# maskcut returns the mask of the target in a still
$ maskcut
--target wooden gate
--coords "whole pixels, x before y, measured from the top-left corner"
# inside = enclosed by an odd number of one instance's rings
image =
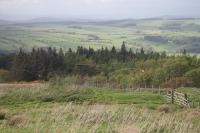
[[[190,107],[189,100],[187,94],[185,94],[178,92],[174,89],[169,90],[171,91],[167,91],[165,95],[168,101],[169,101],[173,104],[178,104],[182,106],[189,107]]]

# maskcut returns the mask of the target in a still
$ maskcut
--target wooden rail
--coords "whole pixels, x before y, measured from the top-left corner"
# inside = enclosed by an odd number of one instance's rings
[[[77,88],[92,87],[101,88],[105,88],[118,89],[130,91],[134,91],[138,90],[136,91],[150,90],[155,91],[160,93],[160,91],[164,91],[159,87],[155,88],[157,87],[150,85],[152,86],[148,86],[137,84],[122,84],[117,82],[107,81],[93,81],[82,82],[76,81],[78,82],[74,82],[66,83],[66,86],[71,86]]]
[[[187,94],[185,94],[178,92],[174,89],[171,89],[171,91],[167,91],[167,94],[166,92],[165,96],[169,102],[173,103],[171,104],[176,104],[187,107],[190,107],[189,100]]]

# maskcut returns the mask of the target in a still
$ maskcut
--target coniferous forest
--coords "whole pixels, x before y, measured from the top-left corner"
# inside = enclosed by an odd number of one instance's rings
[[[8,81],[25,81],[44,80],[48,80],[53,77],[58,76],[68,76],[95,77],[102,80],[107,80],[115,82],[132,83],[145,85],[150,86],[152,85],[157,86],[163,85],[164,86],[175,84],[178,86],[191,86],[200,87],[200,60],[198,57],[187,54],[186,50],[183,50],[180,54],[176,55],[168,55],[164,52],[160,53],[151,51],[145,51],[143,48],[139,49],[128,49],[123,41],[121,48],[117,48],[113,46],[111,49],[107,48],[107,47],[95,50],[92,48],[87,48],[80,46],[74,52],[71,48],[66,52],[61,49],[57,50],[57,49],[51,47],[45,48],[34,48],[30,51],[26,51],[20,48],[16,54],[2,55],[0,57],[0,66],[1,82]]]

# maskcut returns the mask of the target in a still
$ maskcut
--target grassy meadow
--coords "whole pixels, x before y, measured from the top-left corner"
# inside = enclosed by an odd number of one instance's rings
[[[172,105],[166,101],[165,97],[151,91],[144,91],[140,92],[134,91],[129,92],[122,90],[116,90],[105,88],[87,88],[77,89],[64,86],[60,83],[54,84],[38,84],[32,83],[30,84],[5,84],[0,85],[0,128],[2,133],[16,132],[33,133],[45,132],[52,133],[58,132],[60,133],[64,132],[75,133],[91,133],[96,132],[109,133],[113,132],[126,133],[198,133],[200,130],[199,123],[200,125],[200,110],[197,108],[188,109],[177,105]],[[190,94],[193,94],[199,90],[194,88]],[[193,97],[199,98],[199,96],[195,95]]]
[[[32,23],[22,24],[0,25],[0,49],[6,51],[10,51],[17,50],[21,47],[26,49],[30,49],[33,47],[45,47],[50,46],[59,48],[61,47],[66,50],[69,48],[77,49],[76,48],[81,45],[85,47],[91,47],[96,48],[107,47],[111,48],[113,45],[119,48],[124,40],[126,42],[128,47],[134,49],[143,47],[148,50],[162,51],[166,51],[170,53],[186,49],[191,53],[198,53],[200,45],[197,40],[200,38],[200,20],[196,19],[187,20],[130,20],[116,21],[104,23],[76,23],[74,24],[65,22],[55,23]],[[159,39],[148,40],[144,38],[146,36],[159,36]]]

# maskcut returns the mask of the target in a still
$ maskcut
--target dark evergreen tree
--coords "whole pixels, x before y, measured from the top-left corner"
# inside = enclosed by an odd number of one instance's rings
[[[111,50],[111,52],[114,56],[117,52],[115,46],[113,46]]]
[[[68,53],[72,53],[72,49],[70,47],[68,50]]]
[[[120,57],[123,62],[125,62],[127,58],[126,58],[128,54],[127,51],[127,49],[124,41],[121,47],[120,56]]]

